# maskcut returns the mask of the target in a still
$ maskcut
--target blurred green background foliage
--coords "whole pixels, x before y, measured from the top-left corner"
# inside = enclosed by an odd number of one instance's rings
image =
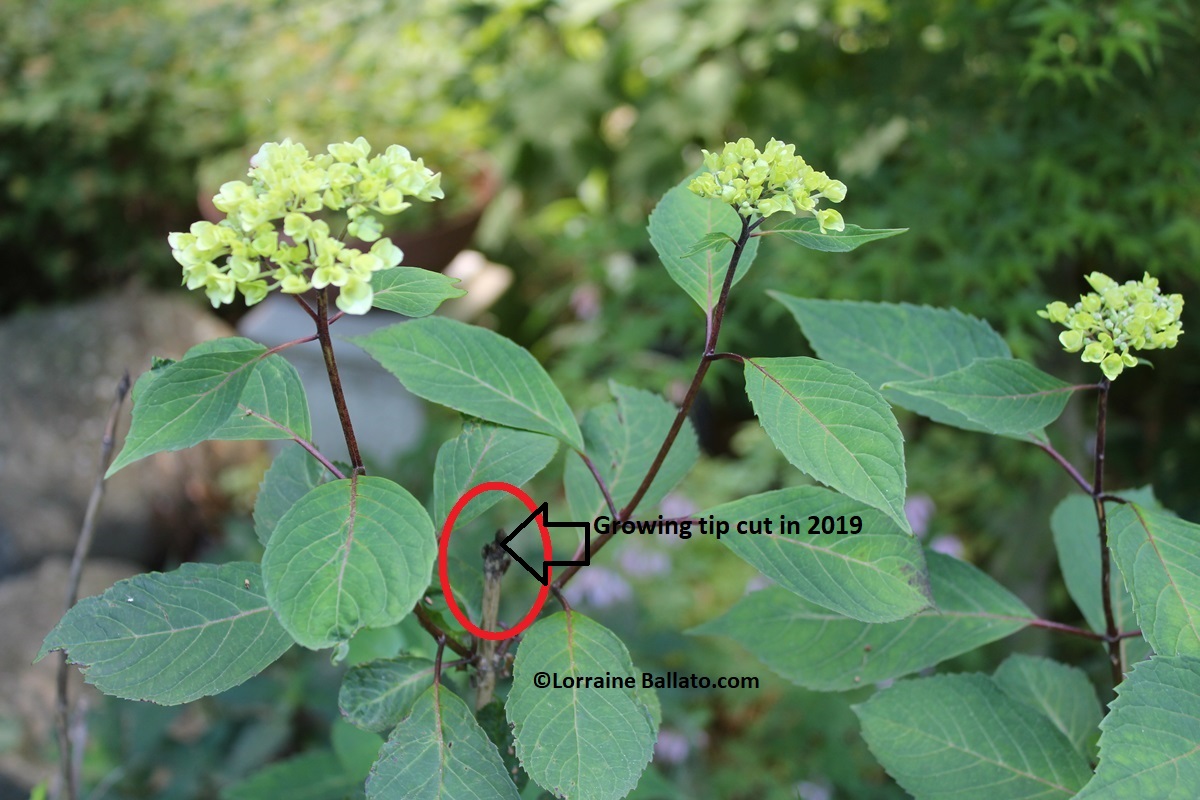
[[[848,184],[845,219],[868,228],[910,227],[909,234],[844,255],[766,246],[733,298],[721,346],[751,355],[794,355],[806,347],[793,321],[764,292],[953,306],[991,321],[1017,353],[1076,383],[1095,378],[1076,358],[1059,353],[1054,331],[1033,313],[1051,299],[1075,300],[1093,269],[1123,281],[1149,271],[1188,300],[1183,327],[1200,301],[1200,135],[1195,70],[1200,60],[1200,17],[1185,0],[744,0],[495,0],[234,2],[230,0],[17,0],[0,5],[0,242],[10,266],[0,274],[0,313],[75,299],[135,278],[152,285],[178,285],[165,234],[198,219],[198,200],[241,173],[260,142],[289,136],[316,148],[363,134],[377,147],[400,142],[446,176],[447,205],[418,226],[469,207],[481,162],[502,179],[475,242],[492,259],[512,266],[518,280],[492,313],[494,325],[542,357],[577,410],[607,400],[605,379],[678,393],[702,341],[702,316],[664,272],[645,236],[646,217],[659,197],[700,163],[700,150],[740,136],[793,142],[811,164]],[[664,694],[665,722],[679,757],[661,755],[637,797],[894,797],[897,792],[865,753],[844,698],[807,695],[772,678],[762,693]],[[927,536],[945,538],[1043,613],[1068,621],[1077,614],[1061,587],[1049,538],[1047,515],[1071,484],[1037,451],[904,418],[911,496],[929,496],[934,508]],[[1195,520],[1200,502],[1187,477],[1198,471],[1200,339],[1192,333],[1116,384],[1108,466],[1113,487],[1152,483],[1167,506]],[[750,576],[727,556],[691,544],[670,554],[668,574],[629,576],[637,598],[598,616],[630,643],[643,669],[769,674],[742,654],[679,632],[728,608]],[[695,418],[707,458],[679,492],[683,500],[717,502],[799,480],[753,424],[736,369],[716,364]],[[1086,460],[1091,409],[1074,403],[1053,435],[1077,464]],[[440,439],[395,469],[419,493]],[[301,733],[279,734],[275,754],[298,751],[329,719],[324,708]],[[253,724],[277,726],[304,706],[293,698]],[[1013,639],[1018,650],[1062,648],[1035,631]],[[246,723],[226,714],[222,736],[235,737]],[[1055,653],[1098,663],[1098,649]],[[601,561],[619,572],[611,549]],[[125,778],[125,797],[142,791]]]

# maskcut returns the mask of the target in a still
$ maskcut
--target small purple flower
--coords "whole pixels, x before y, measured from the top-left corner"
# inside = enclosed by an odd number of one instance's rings
[[[574,579],[563,591],[571,605],[585,603],[596,608],[604,608],[632,598],[632,590],[628,582],[613,570],[597,566],[592,566],[579,572]]]
[[[904,511],[913,533],[919,537],[923,537],[927,532],[930,521],[937,507],[932,498],[924,494],[916,494],[907,498],[904,507]]]

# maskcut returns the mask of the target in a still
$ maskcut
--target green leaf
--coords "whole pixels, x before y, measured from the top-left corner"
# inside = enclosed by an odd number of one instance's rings
[[[1200,696],[1200,659],[1188,656],[1156,656],[1137,665],[1117,689],[1118,696],[1100,726],[1102,731],[1099,742],[1100,757],[1095,776],[1078,796],[1078,800],[1114,800],[1160,798],[1172,800],[1189,800],[1200,796]]]
[[[494,332],[445,318],[429,317],[388,327],[350,340],[361,347],[393,374],[414,394],[472,416],[502,425],[555,436],[576,449],[583,447],[580,430],[564,398],[542,367],[528,351]]]
[[[899,235],[907,231],[907,228],[895,229],[864,229],[856,225],[846,224],[843,231],[827,230],[822,234],[818,221],[813,218],[792,217],[781,223],[761,232],[759,236],[764,236],[777,234],[789,240],[812,250],[838,253],[851,251],[866,243]]]
[[[555,673],[559,679],[607,675],[633,678],[637,674],[626,648],[615,634],[577,612],[557,614],[536,622],[524,636],[515,658],[513,683],[507,703],[508,719],[514,726],[517,755],[531,779],[556,796],[570,800],[617,800],[632,791],[650,759],[657,733],[650,710],[634,688],[537,688],[534,684],[535,672]]]
[[[1038,711],[1007,696],[989,676],[974,674],[940,676],[900,682],[853,707],[862,724],[863,735],[872,752],[896,782],[918,800],[1025,800],[1073,797],[1090,777],[1089,764],[1054,725]]]
[[[929,606],[932,601],[924,557],[918,540],[898,527],[888,516],[836,493],[819,487],[805,486],[767,492],[718,506],[704,513],[730,523],[730,532],[720,538],[735,553],[788,590],[816,604],[865,622],[890,622],[907,617]],[[863,530],[858,534],[809,535],[807,516],[860,516]],[[774,534],[736,534],[738,521],[772,520]],[[778,532],[781,518],[800,522],[800,532],[783,534]]]
[[[777,586],[748,594],[723,616],[697,627],[691,632],[724,636],[737,641],[775,672],[800,686],[821,691],[845,691],[915,672],[1004,637],[1024,628],[1035,616],[1020,600],[975,567],[942,554],[926,551],[930,585],[936,606],[894,622],[870,624],[827,610]]]
[[[428,586],[437,549],[429,516],[415,499],[396,483],[379,477],[359,477],[329,482],[310,491],[283,516],[267,544],[262,563],[267,596],[281,623],[298,643],[313,650],[348,641],[359,628],[393,625],[405,617]]]
[[[1006,343],[987,323],[953,309],[939,309],[915,305],[805,299],[777,292],[768,293],[791,311],[814,350],[820,357],[852,371],[878,391],[886,383],[930,379],[958,370],[978,358],[1011,358],[1011,353]],[[890,402],[939,422],[973,430],[982,430],[962,415],[936,403],[892,389],[884,394]]]
[[[1026,362],[1009,358],[981,358],[960,369],[932,378],[915,381],[893,382],[882,386],[886,396],[892,390],[931,401],[967,418],[972,424],[969,430],[983,430],[992,434],[1017,435],[1039,432],[1059,417],[1071,395],[1078,387],[1054,378]]]
[[[395,658],[377,660],[350,667],[342,681],[338,701],[341,712],[346,719],[363,729],[384,734],[407,716],[416,698],[432,684],[434,665],[430,660],[411,656],[400,656]]]
[[[903,531],[910,531],[904,508],[906,481],[902,435],[891,409],[881,395],[849,370],[807,357],[747,359],[744,366],[746,389],[760,423],[789,462],[818,481],[888,514]]]
[[[247,779],[226,788],[221,794],[222,800],[278,800],[283,797],[289,800],[341,800],[361,790],[361,780],[357,780],[345,771],[336,755],[329,751],[311,751],[270,765]]]
[[[298,501],[321,482],[326,469],[309,453],[297,444],[288,445],[275,457],[260,486],[254,508],[253,516],[256,536],[261,544],[265,547],[282,516]]]
[[[729,244],[736,244],[736,240],[731,236],[722,232],[714,232],[704,236],[693,245],[686,253],[682,254],[681,258],[688,258],[699,254],[709,250],[712,250],[719,254],[720,250]]]
[[[1135,613],[1144,637],[1158,655],[1200,655],[1200,526],[1178,518],[1171,514],[1134,503],[1117,506],[1109,511],[1109,539],[1113,554],[1133,598]]]
[[[1094,687],[1084,672],[1076,668],[1045,658],[1021,654],[1009,655],[994,674],[993,679],[1006,694],[1040,712],[1070,741],[1080,755],[1089,760],[1102,715]]]
[[[312,437],[310,415],[305,391],[298,372],[283,356],[275,354],[260,360],[256,365],[239,397],[237,407],[227,421],[208,438],[215,440],[264,440],[300,438],[310,442]],[[186,353],[185,359],[205,354],[223,352],[262,352],[262,346],[252,340],[241,337],[227,337],[197,344]]]
[[[617,402],[590,410],[585,416],[583,426],[587,452],[606,483],[618,509],[622,508],[630,501],[648,470],[677,414],[677,409],[660,395],[610,382],[609,387]],[[686,421],[651,485],[638,507],[652,510],[695,464],[699,454],[698,444],[690,422]],[[605,500],[593,476],[578,454],[570,453],[567,458],[564,480],[568,502],[574,519],[591,520],[602,514],[609,514]]]
[[[411,714],[395,728],[382,750],[366,784],[368,800],[518,800],[518,793],[501,760],[496,748],[476,722],[466,704],[446,688],[435,684],[423,692],[415,701]]]
[[[816,353],[823,359],[853,371],[877,390],[885,383],[933,378],[960,369],[978,358],[1010,358],[1011,354],[1005,342],[987,323],[956,310],[901,304],[806,299],[771,290],[770,295],[791,312]]]
[[[373,293],[372,307],[388,310],[410,317],[423,317],[433,313],[444,301],[466,295],[465,290],[457,288],[458,279],[430,270],[412,267],[397,267],[372,273],[371,282]]]
[[[741,235],[742,220],[732,207],[720,202],[701,198],[688,190],[687,186],[698,170],[666,193],[653,210],[649,219],[648,230],[651,242],[671,278],[709,315],[717,303],[728,269],[730,258],[710,249],[695,251],[694,245],[717,233],[735,240]],[[758,240],[752,237],[743,250],[734,279],[734,283],[743,278],[757,254]]]
[[[225,691],[244,682],[279,658],[293,642],[277,621],[266,601],[258,565],[236,562],[221,565],[188,563],[169,573],[147,573],[117,583],[101,595],[84,599],[69,611],[45,639],[37,660],[54,650],[66,650],[70,661],[82,665],[85,679],[107,695],[174,705]]]
[[[222,427],[234,411],[256,363],[266,348],[259,346],[253,349],[208,353],[176,362],[149,373],[150,379],[135,396],[130,430],[120,453],[106,472],[106,477],[110,477],[128,464],[158,452],[183,449],[207,440]]]
[[[557,439],[539,434],[492,425],[467,422],[459,436],[444,443],[438,451],[434,471],[433,518],[439,526],[446,520],[455,504],[466,491],[483,482],[499,480],[521,487],[549,464],[557,450]],[[456,521],[456,526],[461,526],[474,519],[501,500],[503,495],[496,492],[487,492],[472,500],[462,511]]]
[[[1095,507],[1090,497],[1076,494],[1065,498],[1053,511],[1050,522],[1060,567],[1069,593],[1092,631],[1103,634],[1107,631],[1101,594],[1101,563]],[[1113,614],[1119,631],[1132,631],[1138,627],[1131,596],[1127,590],[1118,564],[1112,561],[1110,587]],[[1122,658],[1125,664],[1135,663],[1150,654],[1149,643],[1142,637],[1131,637],[1121,640]],[[1116,493],[1124,498],[1147,505],[1157,506],[1150,487],[1142,489]]]

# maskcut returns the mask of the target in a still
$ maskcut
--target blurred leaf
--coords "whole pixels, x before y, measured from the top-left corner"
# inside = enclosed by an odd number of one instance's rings
[[[149,573],[120,581],[102,594],[82,600],[69,611],[45,639],[37,660],[53,650],[66,650],[70,661],[81,665],[86,680],[108,695],[174,705],[216,694],[244,682],[279,658],[293,642],[276,620],[266,600],[258,566],[240,561],[221,565],[188,563],[169,573]]]
[[[917,800],[929,798],[972,800],[1017,800],[1073,797],[1092,775],[1088,763],[1049,719],[1026,704],[1014,702],[987,675],[961,674],[902,681],[854,707],[870,749],[893,778]]]
[[[350,338],[396,376],[405,387],[420,397],[497,424],[553,435],[576,449],[582,449],[582,437],[570,408],[543,368],[528,351],[500,335],[486,329],[439,317],[428,317],[380,329],[372,334]]]
[[[410,317],[423,317],[431,314],[446,300],[464,296],[466,291],[456,287],[460,280],[428,269],[413,267],[397,267],[372,273],[371,284],[374,292],[372,307],[388,310]]]
[[[928,607],[932,601],[924,557],[919,542],[880,512],[827,489],[805,486],[763,493],[708,509],[703,515],[730,522],[730,531],[720,538],[735,553],[788,590],[812,602],[858,620],[869,622],[889,622],[904,618]],[[806,521],[802,533],[736,534],[736,523],[743,520],[805,520],[809,516],[861,516],[862,534],[808,535]]]
[[[328,751],[310,751],[289,759],[272,764],[249,778],[226,788],[221,795],[223,800],[312,800],[343,800],[361,793],[361,781],[346,773],[336,755]]]
[[[409,712],[415,699],[432,684],[434,662],[427,659],[410,656],[401,656],[391,659],[373,661],[351,667],[343,679],[338,700],[342,714],[352,723],[371,732],[384,733],[400,722]]]
[[[609,389],[617,401],[589,410],[584,418],[583,429],[588,454],[606,484],[618,511],[630,501],[653,462],[677,414],[677,409],[660,395],[610,382]],[[690,421],[686,421],[639,506],[647,516],[693,467],[699,456],[698,444]],[[608,507],[595,479],[578,454],[570,453],[567,458],[564,480],[568,502],[574,519],[593,520],[600,515],[609,515]]]
[[[465,800],[471,798],[494,800],[516,799],[518,793],[501,760],[495,746],[482,731],[464,702],[444,687],[435,684],[423,692],[415,701],[411,714],[395,728],[384,747],[367,780],[367,798],[374,800]]]
[[[250,343],[235,351],[204,354],[176,362],[149,373],[137,382],[150,381],[135,392],[131,426],[122,449],[105,474],[110,477],[128,464],[152,454],[166,450],[177,450],[192,446],[208,439],[221,428],[233,413],[257,361],[267,348]]]
[[[461,496],[476,485],[489,481],[502,481],[521,487],[548,465],[557,451],[558,443],[554,437],[482,423],[467,422],[459,436],[444,443],[438,451],[434,470],[433,519],[440,528]],[[463,508],[456,521],[456,528],[474,519],[504,498],[502,493],[486,492],[473,499]]]
[[[891,396],[891,389],[909,396],[916,396],[950,409],[952,413],[966,417],[974,425],[967,430],[982,430],[996,434],[1016,435],[1038,433],[1046,426],[1058,419],[1074,391],[1080,388],[1054,378],[1026,362],[1009,358],[980,358],[957,370],[923,380],[885,383],[882,388],[886,396]]]
[[[304,496],[321,482],[325,469],[310,453],[296,443],[285,447],[275,458],[266,473],[260,486],[254,508],[253,516],[256,536],[261,544],[265,547],[282,516]]]
[[[913,673],[1021,630],[1035,617],[1021,601],[981,571],[968,564],[935,552],[926,551],[930,586],[936,606],[894,622],[875,624],[862,622],[801,599],[780,587],[771,587],[746,595],[726,614],[693,629],[692,633],[722,635],[738,642],[777,673],[799,685],[822,691],[845,691]]]
[[[717,241],[708,237],[725,236],[735,241],[741,235],[742,221],[732,207],[718,201],[703,199],[686,188],[696,173],[692,174],[665,194],[650,214],[648,229],[650,240],[671,278],[709,315],[717,303],[728,269],[730,258],[722,256],[714,249],[696,249],[696,243]],[[758,247],[758,239],[750,239],[743,250],[733,282],[737,283],[745,274],[754,260]]]
[[[817,480],[853,498],[885,512],[907,533],[909,526],[904,510],[906,483],[902,434],[889,405],[878,392],[849,370],[807,357],[768,359],[746,359],[744,366],[746,389],[757,417],[775,444],[794,466]]]
[[[436,553],[436,545],[431,522],[421,505],[399,485],[379,477],[359,477],[326,483],[310,491],[281,518],[265,549],[262,566],[268,599],[284,627],[306,648],[319,649],[348,641],[359,628],[388,626],[404,619],[427,587]]]
[[[822,233],[818,221],[812,218],[793,217],[781,223],[763,231],[758,236],[777,234],[808,249],[824,252],[842,253],[851,251],[869,242],[892,237],[907,232],[908,228],[869,230],[848,223],[842,231],[828,230]]]
[[[999,687],[1012,698],[1029,706],[1040,712],[1063,733],[1081,756],[1090,761],[1102,714],[1095,689],[1085,673],[1078,669],[1046,658],[1014,653],[1008,657],[995,672],[993,678]]]
[[[344,771],[360,783],[365,781],[384,743],[383,739],[375,733],[363,729],[343,720],[335,720],[332,725],[330,734],[332,747]]]
[[[1109,514],[1109,539],[1113,554],[1133,598],[1135,612],[1143,634],[1157,655],[1200,655],[1200,526],[1180,519],[1169,513],[1134,503],[1117,505]]]
[[[507,702],[507,715],[514,728],[517,755],[528,774],[540,787],[571,800],[617,800],[632,791],[650,760],[658,731],[650,711],[633,688],[539,688],[534,685],[534,672],[555,673],[559,679],[595,676],[633,677],[636,673],[625,645],[612,632],[577,612],[559,613],[538,621],[526,632],[516,655],[512,687]]]
[[[1100,726],[1102,731],[1099,742],[1100,760],[1094,777],[1077,797],[1081,800],[1123,800],[1127,798],[1188,798],[1200,796],[1200,675],[1200,659],[1189,656],[1155,656],[1137,665],[1117,688],[1118,695]]]

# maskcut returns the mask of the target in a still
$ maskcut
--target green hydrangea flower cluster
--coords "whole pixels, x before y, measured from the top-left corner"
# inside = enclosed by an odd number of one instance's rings
[[[689,189],[701,197],[719,200],[733,206],[743,217],[760,216],[764,218],[779,212],[795,213],[805,211],[813,213],[823,234],[827,229],[842,231],[846,225],[836,209],[818,209],[818,203],[823,198],[838,204],[844,199],[847,189],[843,183],[815,170],[796,154],[794,145],[786,145],[772,138],[763,150],[759,150],[751,139],[743,138],[735,142],[727,143],[720,153],[704,151],[704,165],[708,169],[690,182]]]
[[[410,197],[427,202],[443,197],[439,175],[427,169],[421,159],[413,159],[407,149],[394,144],[372,158],[370,144],[362,136],[352,143],[329,144],[327,153],[310,157],[304,145],[289,141],[264,144],[252,159],[249,180],[224,183],[212,202],[227,218],[218,223],[195,222],[187,233],[170,233],[169,240],[174,257],[183,267],[184,282],[189,289],[203,288],[214,307],[231,302],[239,291],[252,306],[276,288],[291,295],[335,285],[340,290],[336,303],[344,312],[361,315],[371,308],[373,296],[370,281],[373,272],[397,266],[404,255],[391,241],[382,238],[382,225],[376,214],[393,215],[411,206]],[[331,234],[329,224],[315,215],[325,210],[344,212],[349,219],[345,233],[372,244],[369,253],[350,247]]]
[[[1174,348],[1182,331],[1180,319],[1184,301],[1180,294],[1163,295],[1158,286],[1158,280],[1145,273],[1142,280],[1119,284],[1108,276],[1095,271],[1085,278],[1096,292],[1081,296],[1081,300],[1072,307],[1061,301],[1050,303],[1045,310],[1039,310],[1037,315],[1068,327],[1058,338],[1067,352],[1082,352],[1083,362],[1098,363],[1107,378],[1112,381],[1127,367],[1134,367],[1139,361],[1130,351]]]

